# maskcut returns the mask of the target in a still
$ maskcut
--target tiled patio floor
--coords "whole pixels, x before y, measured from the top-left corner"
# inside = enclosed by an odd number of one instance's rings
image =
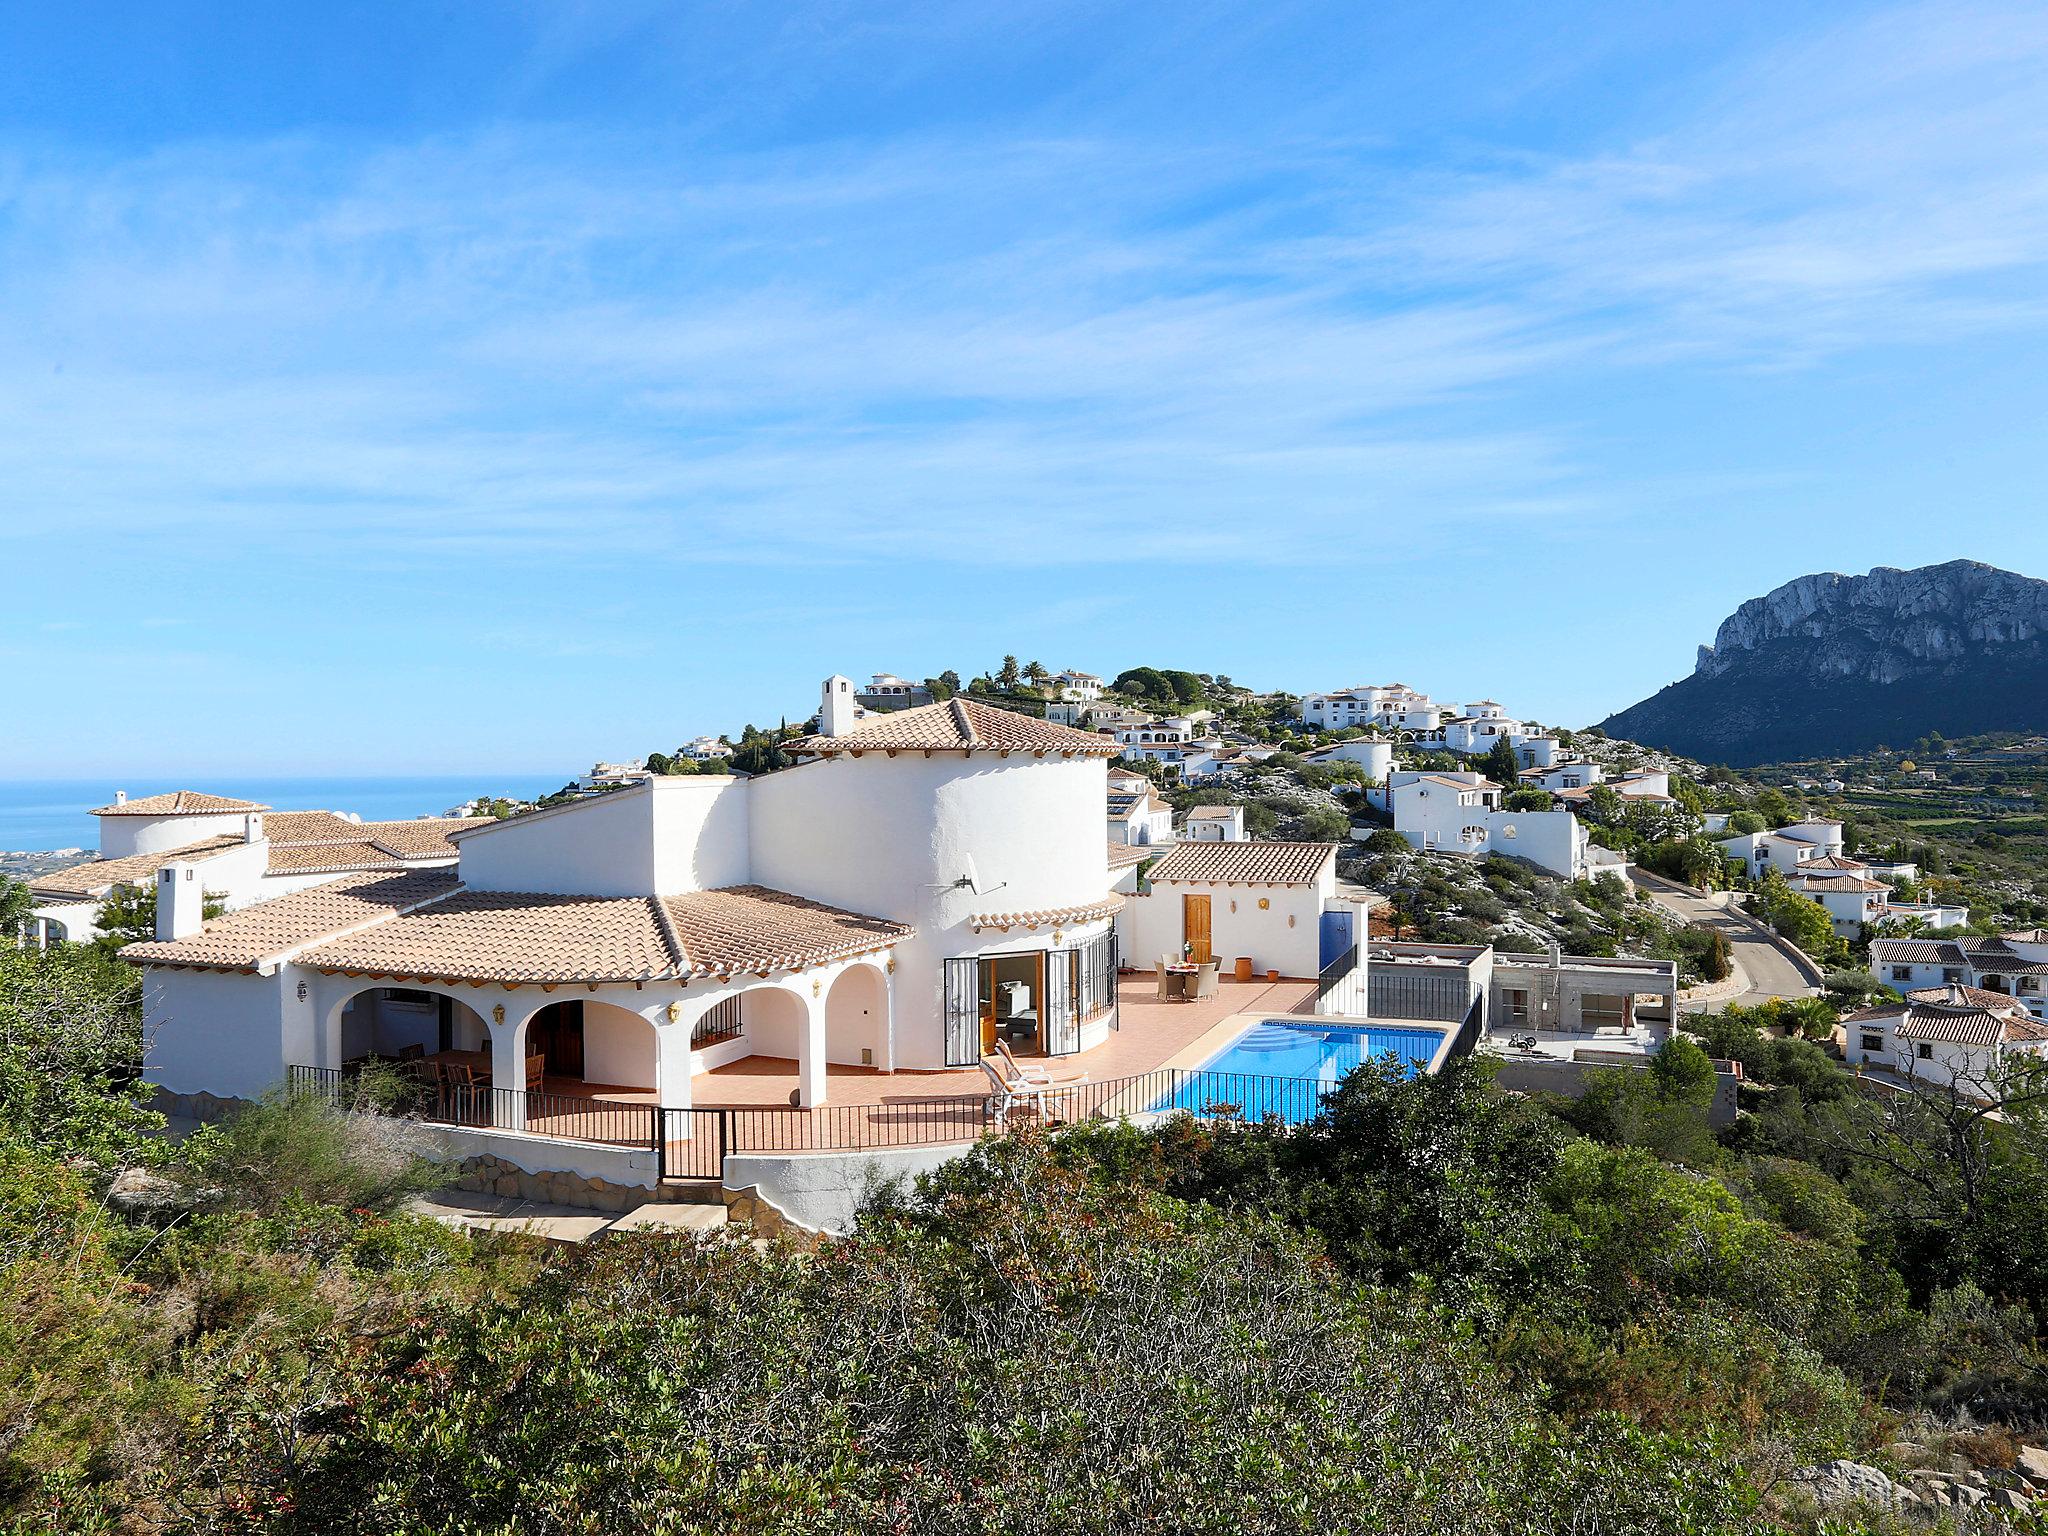
[[[1183,1002],[1158,1000],[1152,976],[1121,978],[1118,988],[1120,1026],[1103,1045],[1071,1057],[1023,1058],[1027,1065],[1044,1067],[1056,1079],[1083,1073],[1093,1083],[1132,1076],[1169,1065],[1192,1066],[1200,1062],[1177,1059],[1225,1019],[1238,1014],[1278,1015],[1308,1012],[1316,989],[1313,982],[1223,983],[1214,998]],[[884,1073],[868,1068],[834,1065],[828,1070],[827,1101],[830,1106],[900,1104],[915,1100],[987,1095],[990,1084],[979,1068]],[[787,1107],[796,1084],[796,1063],[785,1058],[751,1057],[697,1076],[692,1081],[693,1104],[701,1108]]]
[[[979,1068],[887,1073],[849,1065],[829,1068],[826,1105],[810,1110],[793,1109],[797,1064],[784,1058],[750,1057],[693,1078],[694,1115],[671,1113],[663,1118],[669,1170],[686,1175],[713,1176],[720,1153],[821,1151],[976,1140],[990,1129],[990,1081]],[[1215,997],[1194,1001],[1161,1001],[1149,973],[1119,981],[1120,1029],[1091,1051],[1064,1058],[1023,1058],[1027,1066],[1043,1067],[1058,1085],[1041,1103],[1015,1106],[1012,1116],[1065,1122],[1148,1107],[1157,1085],[1133,1088],[1123,1081],[1166,1067],[1197,1067],[1223,1045],[1231,1018],[1308,1013],[1316,990],[1310,981],[1223,983]],[[627,1145],[647,1146],[654,1136],[654,1091],[551,1077],[524,1105],[528,1132]],[[465,1123],[488,1123],[489,1109],[478,1103]]]

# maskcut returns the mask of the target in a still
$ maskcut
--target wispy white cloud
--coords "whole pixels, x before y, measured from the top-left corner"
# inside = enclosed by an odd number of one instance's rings
[[[1939,342],[2044,320],[2048,250],[2048,19],[1941,6],[1880,14],[1745,62],[1678,101],[1651,134],[1566,156],[1468,150],[1421,165],[1331,134],[1200,149],[1098,132],[1012,143],[935,131],[805,152],[710,152],[689,136],[512,129],[366,149],[320,140],[172,146],[130,161],[68,161],[17,149],[0,175],[0,479],[21,515],[0,519],[0,539],[96,528],[193,538],[229,529],[260,551],[380,569],[429,557],[556,561],[838,563],[920,556],[1023,565],[1096,559],[1105,528],[1144,559],[1281,562],[1389,519],[1406,520],[1399,558],[1421,561],[1498,530],[1613,518],[1641,488],[1595,482],[1568,425],[1512,425],[1502,402],[1542,395],[1550,381],[1673,366],[1795,368],[1869,344]],[[541,40],[537,78],[620,35],[585,16]],[[959,537],[1010,526],[1026,537]]]

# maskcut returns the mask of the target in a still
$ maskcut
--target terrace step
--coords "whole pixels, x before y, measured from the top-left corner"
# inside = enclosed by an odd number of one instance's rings
[[[715,1205],[723,1207],[725,1198],[721,1181],[713,1178],[670,1178],[662,1179],[653,1191],[652,1204]]]
[[[667,1203],[657,1200],[642,1205],[622,1214],[612,1221],[605,1230],[612,1232],[647,1231],[684,1231],[702,1233],[716,1230],[728,1224],[728,1214],[724,1205]]]

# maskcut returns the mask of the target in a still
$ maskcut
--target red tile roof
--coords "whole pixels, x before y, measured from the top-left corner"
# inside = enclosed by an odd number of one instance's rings
[[[1335,857],[1338,844],[1328,842],[1194,841],[1178,844],[1152,867],[1145,878],[1152,883],[1283,885],[1312,885]]]
[[[1114,742],[1098,733],[1083,731],[969,699],[957,698],[944,702],[870,717],[840,736],[810,736],[789,743],[787,749],[796,754],[820,756],[855,755],[870,751],[935,751],[1006,754],[1016,752],[1113,757],[1119,751]]]
[[[119,801],[92,810],[90,814],[97,816],[152,816],[217,814],[266,811],[270,807],[256,802],[185,790],[179,790],[133,800]]]

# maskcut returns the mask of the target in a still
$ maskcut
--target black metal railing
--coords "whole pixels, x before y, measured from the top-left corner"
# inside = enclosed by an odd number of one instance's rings
[[[1366,970],[1360,965],[1360,948],[1354,943],[1319,972],[1314,1012],[1320,1015],[1340,1014],[1365,1016],[1367,1007]]]
[[[1476,1048],[1484,1027],[1484,997],[1473,997],[1465,1018],[1453,1036],[1445,1058],[1448,1061],[1470,1056]]]
[[[1377,1019],[1458,1022],[1464,1018],[1473,999],[1472,990],[1462,967],[1449,974],[1415,974],[1404,967],[1377,965],[1369,967],[1365,1016]]]
[[[487,1085],[437,1080],[403,1062],[368,1074],[345,1068],[291,1067],[288,1086],[295,1092],[316,1092],[332,1101],[429,1123],[480,1129],[505,1129],[598,1144],[637,1147],[658,1147],[661,1128],[659,1107],[541,1090],[501,1089]]]
[[[358,1074],[344,1069],[292,1067],[289,1088],[428,1123],[508,1131],[652,1151],[663,1179],[719,1179],[728,1155],[841,1152],[968,1143],[1033,1125],[1058,1126],[1182,1111],[1198,1118],[1304,1124],[1315,1118],[1334,1082],[1172,1067],[1103,1080],[1014,1086],[1005,1092],[822,1107],[666,1108],[569,1095],[465,1085],[440,1087],[422,1082],[394,1096],[389,1079],[359,1093]],[[1451,1046],[1451,1056],[1468,1054],[1476,1042],[1481,1013],[1476,999]]]

